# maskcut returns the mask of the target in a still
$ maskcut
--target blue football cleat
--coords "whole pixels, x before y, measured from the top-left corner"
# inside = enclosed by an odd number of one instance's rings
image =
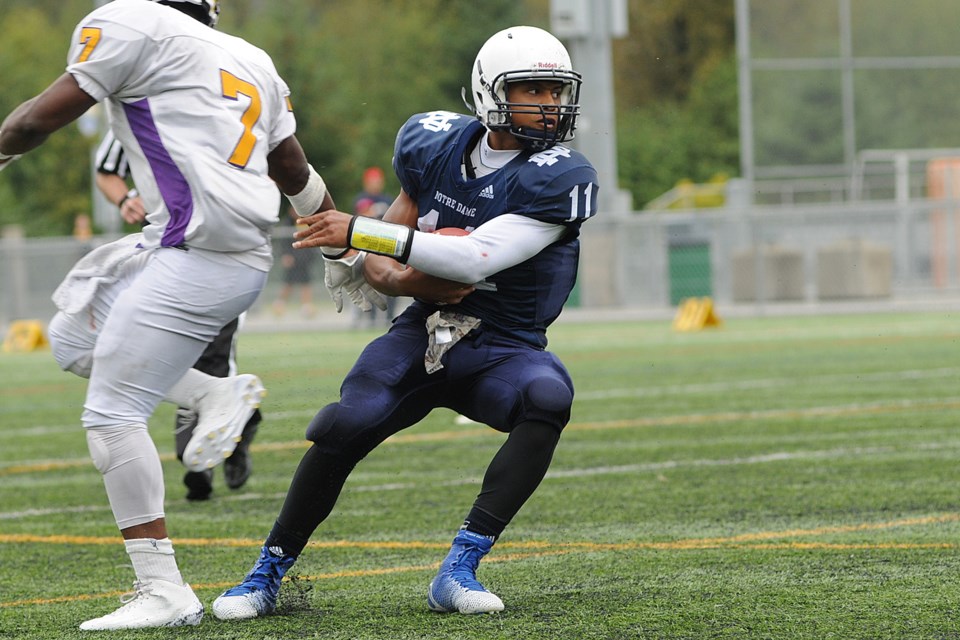
[[[259,559],[240,585],[226,591],[215,600],[212,607],[215,616],[222,620],[236,620],[249,619],[270,614],[275,610],[277,598],[283,576],[294,563],[297,558],[285,555],[279,547],[265,547],[261,551]]]
[[[451,550],[443,562],[436,577],[431,581],[428,592],[428,604],[431,610],[439,612],[459,612],[465,614],[490,613],[502,611],[505,607],[500,598],[486,590],[477,580],[476,573],[479,562],[492,548],[494,540],[488,537],[461,529],[454,539]]]

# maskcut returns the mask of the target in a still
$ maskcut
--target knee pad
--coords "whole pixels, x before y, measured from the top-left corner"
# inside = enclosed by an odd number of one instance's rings
[[[320,410],[311,421],[306,430],[306,439],[315,443],[321,444],[325,435],[328,433],[335,423],[339,407],[339,403],[332,403]]]
[[[85,333],[79,330],[78,321],[58,312],[50,322],[47,329],[52,355],[62,370],[70,372],[84,378],[89,378],[92,365],[92,351],[95,340],[95,334],[91,331]]]
[[[164,483],[161,462],[155,446],[148,432],[146,424],[128,424],[122,426],[87,429],[88,447],[95,466],[102,475],[106,492],[117,523],[121,529],[153,521],[163,516]]]
[[[314,443],[317,451],[328,457],[328,463],[348,470],[365,457],[379,442],[376,429],[377,425],[374,420],[363,414],[358,415],[338,403],[333,403],[320,410],[306,429],[306,438]]]
[[[89,451],[95,467],[103,474],[132,460],[144,458],[156,453],[155,445],[149,435],[146,425],[126,425],[121,426],[86,429],[86,433]]]
[[[72,373],[82,378],[89,379],[91,374],[93,358],[91,354],[85,354],[64,367],[61,363],[61,368],[65,371]]]
[[[525,417],[529,419],[545,422],[554,426],[559,432],[569,420],[573,396],[572,389],[562,380],[556,377],[542,376],[533,379],[524,390]]]

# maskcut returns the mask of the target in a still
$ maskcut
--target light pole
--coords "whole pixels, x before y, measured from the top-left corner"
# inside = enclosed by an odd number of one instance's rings
[[[625,37],[628,33],[628,13],[626,0],[551,0],[551,29],[555,35],[566,43],[572,59],[574,68],[585,76],[580,99],[581,111],[577,133],[572,145],[587,156],[597,170],[601,185],[598,208],[606,213],[627,213],[633,208],[630,193],[619,189],[616,149],[616,132],[611,39]]]

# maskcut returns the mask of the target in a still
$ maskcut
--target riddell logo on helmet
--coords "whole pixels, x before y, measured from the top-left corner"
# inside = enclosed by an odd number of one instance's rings
[[[560,63],[556,62],[540,62],[535,65],[537,69],[555,69],[561,67]]]

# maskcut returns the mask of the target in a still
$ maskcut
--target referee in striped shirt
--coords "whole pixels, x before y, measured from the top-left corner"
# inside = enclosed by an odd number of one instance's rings
[[[124,221],[129,224],[146,224],[146,211],[136,188],[128,186],[129,165],[122,147],[109,130],[96,152],[96,186],[111,203],[117,206]],[[193,367],[212,376],[223,377],[236,375],[236,333],[240,322],[239,318],[227,324],[209,345]],[[258,408],[246,424],[234,453],[224,461],[224,475],[227,486],[232,489],[239,489],[247,482],[252,469],[249,452],[249,446],[256,434],[262,416]],[[199,472],[186,472],[183,481],[188,490],[187,500],[208,500],[213,489],[213,469]],[[180,407],[176,413],[175,436],[177,456],[181,461],[184,450],[197,423],[197,416],[193,411]]]
[[[129,174],[129,165],[121,145],[116,139],[112,131],[108,131],[97,151],[96,158],[96,184],[98,188],[110,202],[119,208],[122,219],[129,224],[141,224],[145,223],[146,212],[142,201],[136,188],[128,188],[127,181]]]

